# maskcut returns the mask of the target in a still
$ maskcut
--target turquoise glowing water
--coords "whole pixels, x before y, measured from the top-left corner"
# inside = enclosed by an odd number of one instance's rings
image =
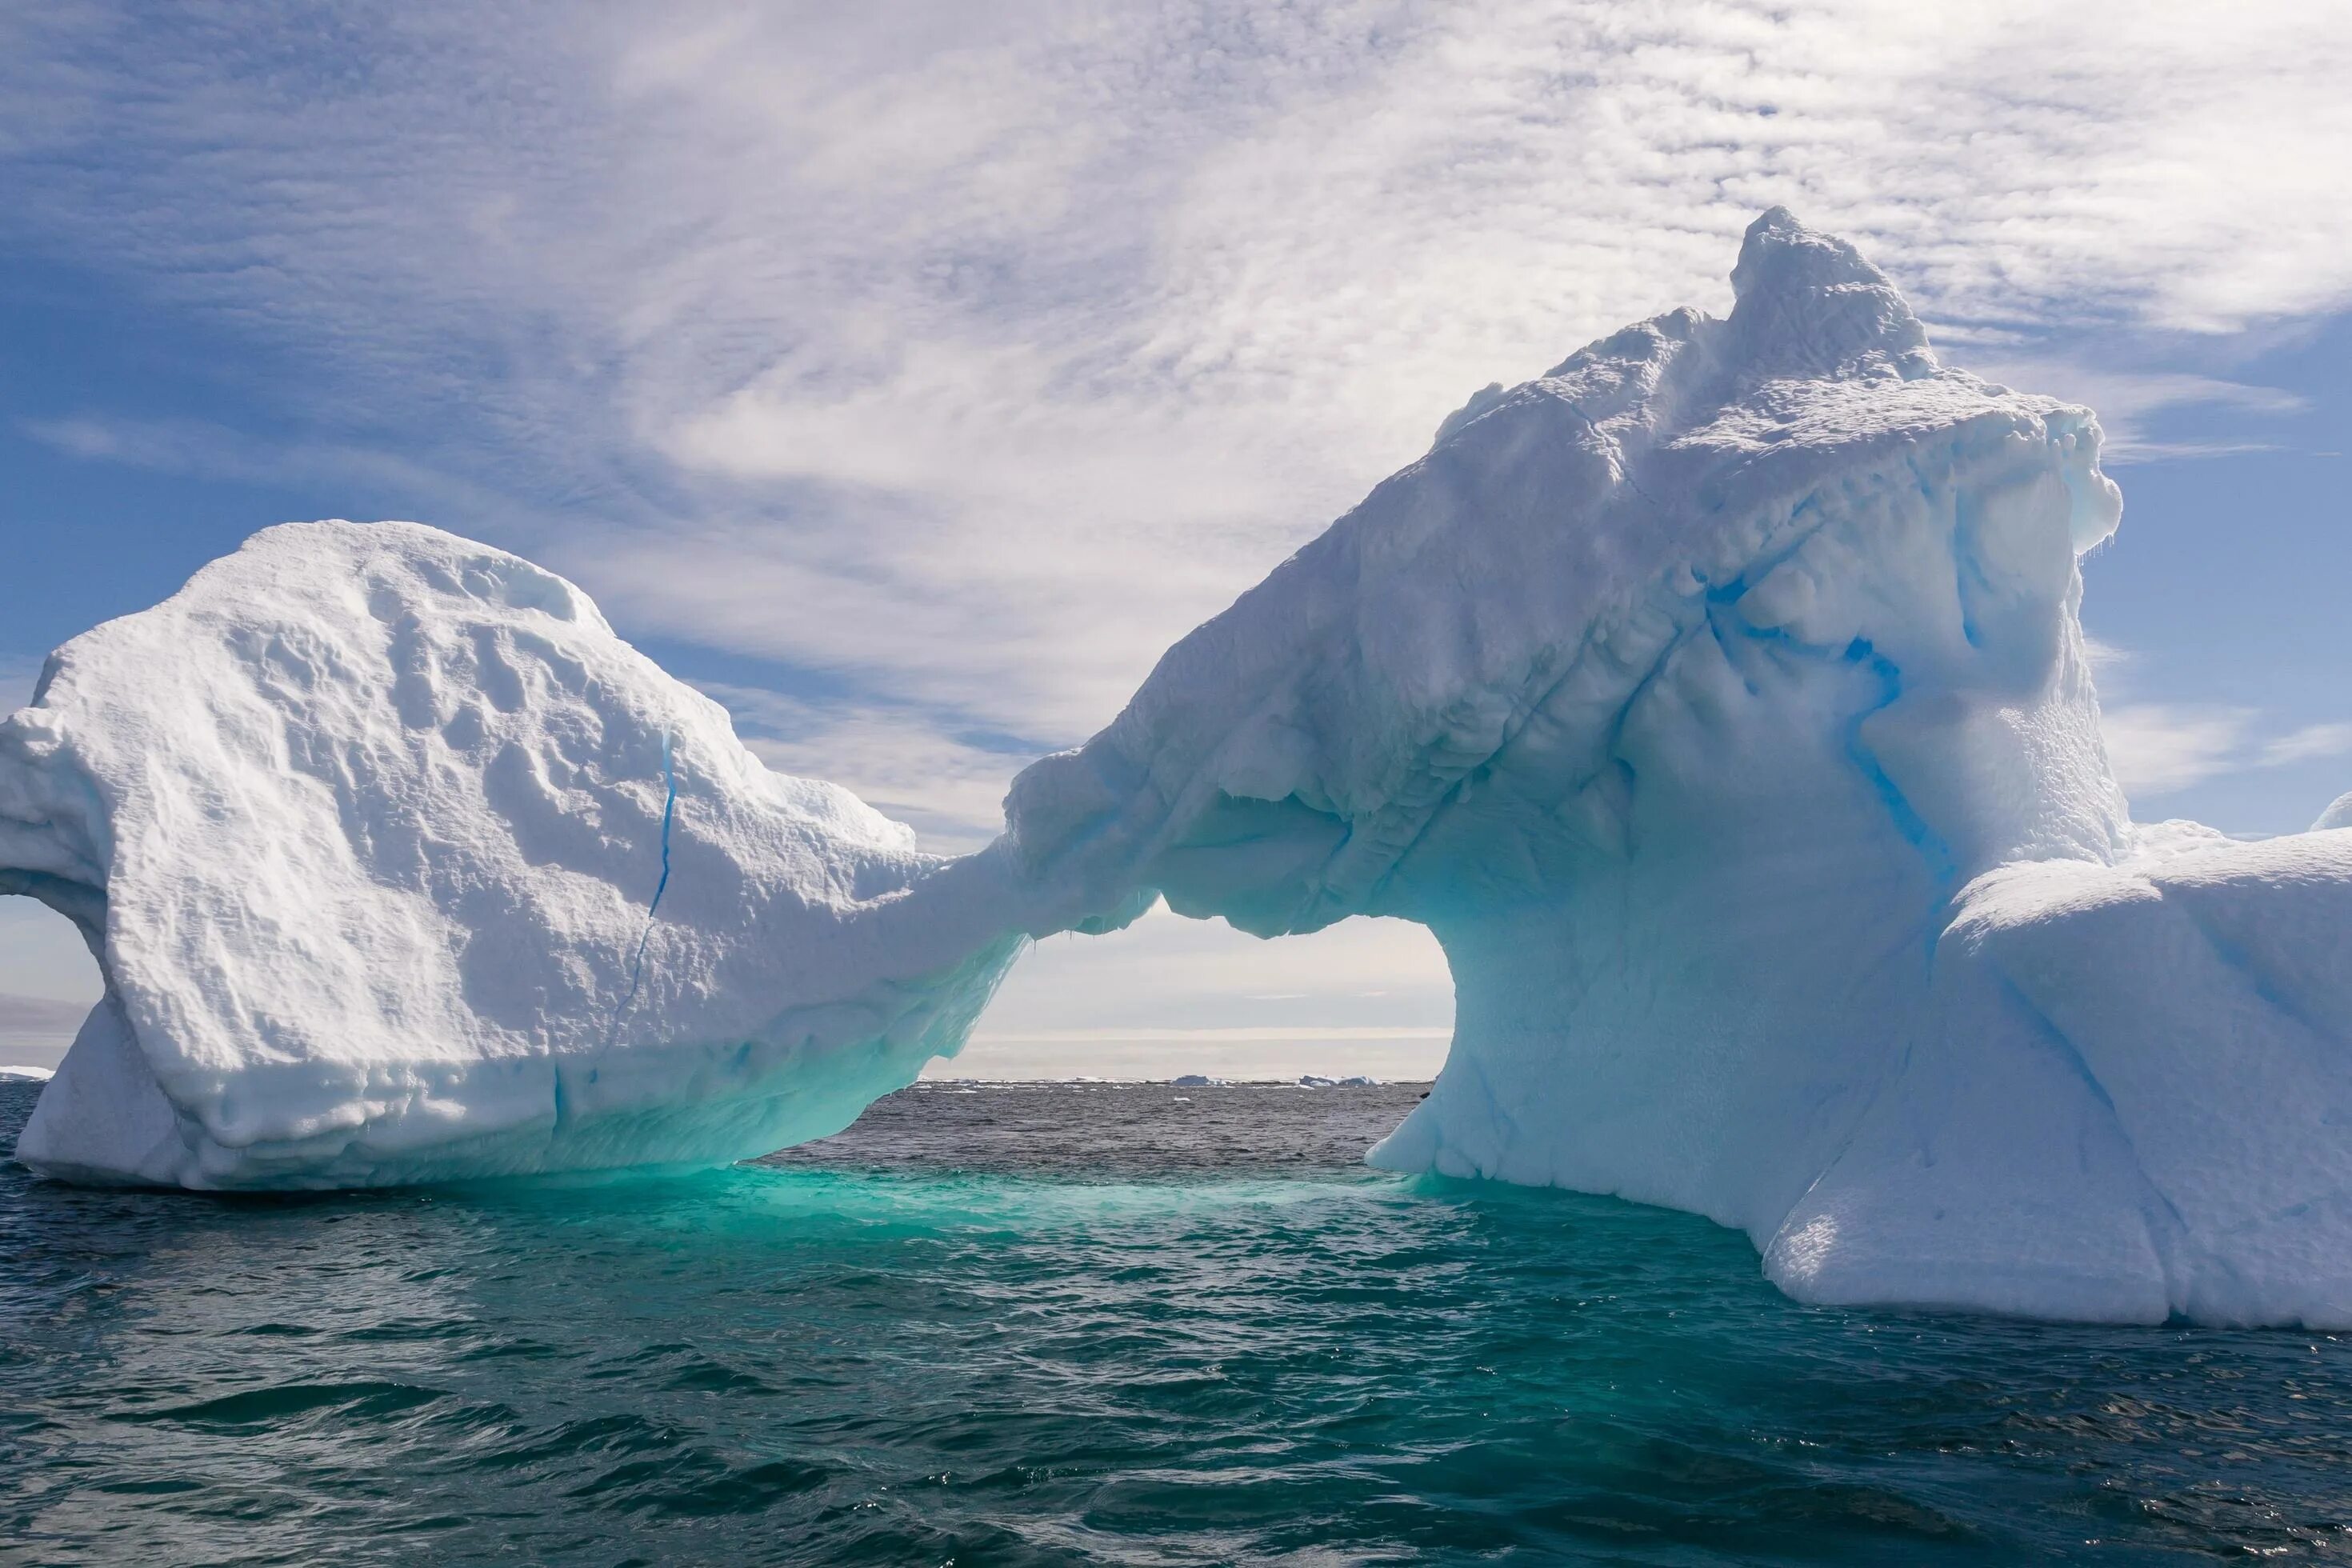
[[[2352,1550],[2352,1344],[2313,1334],[2080,1329],[1801,1309],[1769,1289],[1744,1239],[1692,1218],[1573,1195],[1393,1179],[1352,1163],[1416,1091],[926,1087],[883,1103],[848,1136],[773,1163],[687,1181],[271,1201],[68,1192],[0,1171],[0,1552],[36,1562],[1120,1563],[1585,1561],[1621,1563],[2148,1562]],[[0,1085],[0,1138],[12,1139],[32,1093]]]

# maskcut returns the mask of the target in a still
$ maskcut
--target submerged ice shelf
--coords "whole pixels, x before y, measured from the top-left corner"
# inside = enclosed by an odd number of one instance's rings
[[[2342,801],[2308,834],[2248,845],[2188,824],[2133,825],[2106,763],[2078,619],[2078,560],[2120,517],[2089,412],[1939,367],[1905,300],[1854,249],[1773,211],[1748,231],[1727,319],[1681,310],[1619,331],[1524,386],[1485,390],[1442,426],[1434,447],[1167,656],[1108,729],[1015,781],[1003,839],[977,856],[940,862],[841,790],[769,773],[737,744],[721,712],[617,641],[578,590],[510,556],[409,524],[272,529],[160,606],[61,649],[35,704],[0,725],[0,889],[40,896],[83,925],[109,984],[18,1149],[51,1174],[212,1186],[331,1184],[740,1157],[830,1131],[960,1040],[1023,936],[1120,925],[1154,899],[1271,937],[1369,913],[1419,920],[1444,943],[1457,985],[1456,1040],[1433,1094],[1373,1154],[1381,1165],[1601,1191],[1701,1212],[1753,1237],[1772,1279],[1798,1298],[2107,1319],[2352,1324],[2352,835]]]

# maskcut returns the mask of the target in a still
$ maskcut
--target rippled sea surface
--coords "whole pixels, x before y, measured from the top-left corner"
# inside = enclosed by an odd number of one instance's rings
[[[0,1169],[0,1555],[34,1563],[2128,1563],[2352,1553],[2352,1343],[2305,1333],[2084,1329],[1798,1308],[1768,1288],[1746,1240],[1701,1220],[1589,1197],[1386,1177],[1358,1163],[1419,1089],[932,1085],[886,1100],[846,1135],[762,1163],[690,1180],[268,1200],[71,1192]],[[0,1084],[0,1138],[12,1142],[34,1088]]]

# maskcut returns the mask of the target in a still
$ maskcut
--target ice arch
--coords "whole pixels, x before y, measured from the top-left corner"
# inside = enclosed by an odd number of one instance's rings
[[[1435,447],[1167,656],[1118,720],[1080,751],[1038,763],[1013,788],[1005,851],[1073,915],[1112,919],[1136,886],[1268,935],[1371,911],[1423,921],[1440,937],[1458,984],[1455,1044],[1433,1097],[1372,1154],[1377,1163],[1605,1192],[1697,1211],[1749,1233],[1781,1287],[1811,1300],[1947,1305],[2087,1318],[2352,1323],[2352,833],[2326,831],[2252,846],[2188,824],[2135,826],[2106,764],[2078,619],[2078,558],[2118,523],[2090,413],[1939,367],[1900,294],[1852,247],[1773,211],[1748,232],[1727,320],[1676,310],[1591,345],[1535,383],[1482,393],[1441,427]]]
[[[1434,931],[1456,977],[1457,1036],[1439,1088],[1373,1157],[1391,1166],[1577,1186],[1694,1209],[1748,1232],[1776,1282],[1807,1300],[1974,1307],[2064,1317],[2352,1323],[2352,831],[2240,845],[2190,825],[2133,826],[2105,763],[2078,622],[2078,558],[2118,521],[2090,413],[1939,367],[1907,305],[1853,248],[1773,211],[1748,232],[1727,319],[1676,310],[1604,339],[1518,389],[1488,388],[1444,424],[1433,449],[1170,653],[1108,730],[1015,781],[1002,840],[943,862],[843,791],[761,769],[713,706],[621,644],[576,589],[516,558],[411,524],[270,529],[159,608],[98,629],[59,651],[36,704],[0,722],[0,872],[98,931],[109,990],[25,1131],[18,1156],[54,1175],[205,1186],[320,1185],[740,1157],[832,1130],[961,1039],[1023,936],[1120,926],[1155,897],[1268,936],[1388,913]]]

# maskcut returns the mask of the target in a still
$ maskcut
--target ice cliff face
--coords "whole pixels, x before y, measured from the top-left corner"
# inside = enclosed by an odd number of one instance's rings
[[[2352,832],[2242,845],[2185,825],[2134,829],[2106,763],[2079,627],[2077,557],[2114,530],[2121,510],[2088,412],[1939,368],[1904,300],[1854,249],[1773,211],[1748,231],[1727,320],[1676,310],[1590,346],[1535,383],[1483,393],[1442,426],[1435,447],[1167,656],[1118,721],[1081,750],[1039,762],[1013,785],[1005,849],[1064,921],[1120,919],[1142,888],[1264,935],[1312,929],[1358,912],[1414,918],[1438,934],[1457,982],[1457,1037],[1433,1095],[1371,1157],[1381,1165],[1600,1191],[1700,1212],[1750,1234],[1776,1283],[1808,1300],[1959,1306],[2072,1318],[2352,1322]]]
[[[205,1187],[331,1186],[634,1164],[721,1163],[836,1130],[961,1037],[1015,947],[992,910],[966,904],[971,877],[912,850],[912,835],[835,786],[772,774],[736,742],[724,711],[619,641],[576,588],[520,559],[415,525],[320,523],[268,529],[157,608],[98,627],[54,655],[34,705],[0,722],[0,891],[32,893],[76,921],[100,958],[108,986],[22,1135],[16,1156],[51,1176]]]
[[[1388,1167],[1570,1186],[1691,1209],[1748,1231],[1777,1283],[1806,1300],[1963,1307],[2069,1318],[2352,1324],[2352,806],[2339,800],[2309,834],[2245,845],[2186,823],[2135,827],[2105,763],[2078,622],[2078,559],[2118,521],[2089,413],[1941,368],[1893,286],[1849,247],[1770,212],[1748,233],[1727,320],[1679,310],[1618,332],[1517,389],[1487,388],[1442,426],[1435,447],[1169,655],[1108,730],[1017,779],[998,845],[947,864],[838,789],[769,774],[736,743],[722,713],[617,641],[576,589],[514,558],[410,524],[272,529],[159,608],[100,628],[60,650],[36,705],[0,724],[0,889],[40,896],[83,925],[109,985],[17,1150],[52,1175],[206,1186],[335,1184],[741,1157],[830,1131],[961,1039],[1019,937],[1129,921],[1155,898],[1270,936],[1370,912],[1420,920],[1444,942],[1457,984],[1457,1039],[1435,1090],[1372,1157]]]

